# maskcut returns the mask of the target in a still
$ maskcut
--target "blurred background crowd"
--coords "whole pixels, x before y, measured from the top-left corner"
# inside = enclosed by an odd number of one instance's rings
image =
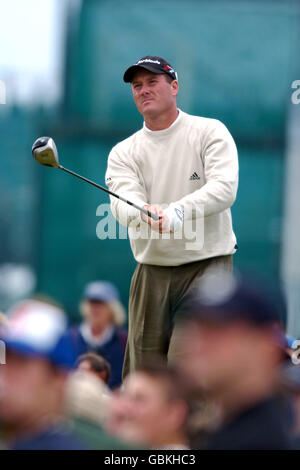
[[[81,304],[83,320],[79,327],[70,326],[66,314],[56,302],[38,296],[24,300],[13,306],[1,320],[0,338],[5,344],[5,363],[1,366],[0,389],[0,443],[2,448],[14,449],[119,449],[183,450],[196,449],[283,449],[299,449],[300,427],[300,370],[297,346],[285,332],[285,302],[279,288],[275,290],[239,273],[233,274],[211,269],[204,279],[199,281],[176,315],[179,327],[177,335],[178,352],[170,364],[160,357],[146,356],[143,362],[122,381],[121,373],[126,341],[126,330],[121,327],[125,317],[116,287],[106,281],[94,281],[85,287]]]
[[[299,152],[300,104],[292,100],[292,83],[300,77],[298,46],[300,37],[300,6],[298,0],[229,1],[160,0],[144,3],[133,0],[25,0],[0,1],[0,89],[0,151],[2,166],[0,177],[0,293],[1,337],[5,343],[0,366],[0,445],[4,448],[137,449],[260,448],[299,448],[300,418],[300,379],[298,356],[300,329],[300,219],[298,213],[300,165]],[[152,358],[122,382],[121,375],[125,347],[129,285],[135,265],[127,239],[101,239],[96,236],[98,205],[109,202],[107,196],[67,175],[35,164],[31,156],[31,144],[40,135],[49,135],[56,141],[63,165],[103,184],[109,149],[143,125],[121,76],[128,65],[147,53],[165,57],[177,68],[180,86],[179,107],[192,114],[215,118],[224,122],[235,139],[239,153],[240,182],[237,200],[231,211],[239,248],[233,264],[241,270],[250,269],[282,288],[284,295],[267,287],[266,282],[251,286],[252,276],[218,280],[222,297],[210,299],[211,286],[199,286],[199,291],[182,313],[182,351],[175,363],[167,365],[158,358]]]

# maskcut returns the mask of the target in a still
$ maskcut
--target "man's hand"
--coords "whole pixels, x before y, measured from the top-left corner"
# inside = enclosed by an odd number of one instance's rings
[[[168,207],[164,212],[164,214],[167,218],[169,222],[170,231],[173,232],[180,230],[182,230],[182,228],[184,221],[184,212],[181,206],[171,203]]]
[[[183,223],[183,212],[181,208],[176,206],[172,204],[165,210],[162,209],[160,205],[145,205],[144,208],[158,215],[159,217],[159,221],[156,221],[150,217],[146,216],[145,214],[141,213],[141,217],[144,222],[148,223],[152,230],[156,231],[160,233],[171,233],[181,227]]]
[[[171,232],[170,228],[169,219],[168,219],[160,205],[155,204],[151,205],[150,204],[144,206],[145,209],[159,216],[159,220],[157,221],[156,221],[150,217],[145,215],[144,213],[141,213],[141,217],[144,222],[148,223],[148,225],[152,228],[150,229],[160,233],[167,233]]]

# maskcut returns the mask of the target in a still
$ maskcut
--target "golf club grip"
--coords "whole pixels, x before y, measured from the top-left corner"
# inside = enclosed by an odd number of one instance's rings
[[[159,220],[159,216],[141,207],[117,194],[98,184],[68,169],[63,167],[60,164],[58,168],[82,180],[100,189],[110,195],[115,197],[124,202],[134,207],[142,212],[146,215],[152,218],[157,221]]]

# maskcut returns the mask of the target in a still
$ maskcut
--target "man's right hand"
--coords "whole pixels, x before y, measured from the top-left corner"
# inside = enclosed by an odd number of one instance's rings
[[[170,229],[170,225],[169,220],[167,216],[164,212],[160,205],[154,204],[152,205],[148,204],[150,205],[145,205],[144,208],[145,209],[159,216],[159,220],[157,221],[141,212],[141,217],[144,222],[148,223],[148,225],[152,228],[150,229],[160,233],[167,233],[172,232],[172,229]]]

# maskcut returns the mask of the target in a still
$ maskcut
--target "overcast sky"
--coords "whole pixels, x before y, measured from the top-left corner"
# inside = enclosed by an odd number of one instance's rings
[[[30,104],[38,102],[51,103],[59,98],[61,91],[61,82],[64,51],[65,17],[67,0],[0,0],[0,80],[6,84],[6,100],[8,105],[15,102]]]

